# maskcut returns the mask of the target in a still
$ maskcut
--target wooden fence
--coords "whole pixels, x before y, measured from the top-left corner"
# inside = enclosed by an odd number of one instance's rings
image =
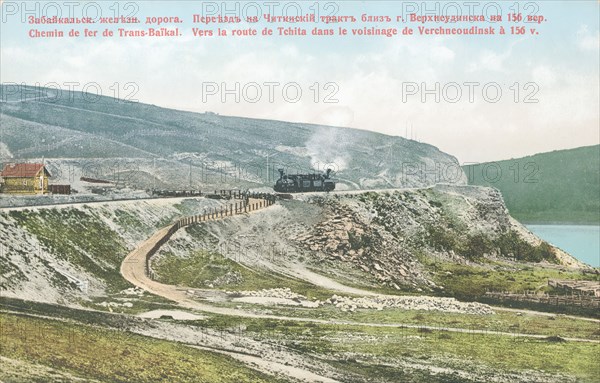
[[[526,292],[522,293],[498,292],[487,292],[484,296],[501,302],[526,302],[556,306],[570,306],[586,308],[600,308],[600,297],[597,297],[589,295],[581,295],[577,294],[565,295],[538,294]]]
[[[164,234],[148,252],[146,255],[145,265],[146,275],[150,275],[150,271],[149,262],[151,257],[170,239],[173,234],[183,227],[197,223],[205,222],[241,214],[247,213],[265,208],[273,205],[276,201],[276,196],[271,194],[263,193],[238,193],[234,190],[231,194],[227,193],[226,195],[239,200],[238,202],[230,203],[225,206],[211,208],[209,211],[202,214],[181,218],[169,226],[167,231]]]

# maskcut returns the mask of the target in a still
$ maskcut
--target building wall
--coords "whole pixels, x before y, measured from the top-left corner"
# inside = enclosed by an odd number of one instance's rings
[[[14,194],[37,194],[42,192],[42,189],[40,187],[39,177],[32,178],[22,177],[4,177],[4,184],[2,190],[3,193]],[[48,177],[44,177],[43,182],[43,190],[46,194],[48,190]]]

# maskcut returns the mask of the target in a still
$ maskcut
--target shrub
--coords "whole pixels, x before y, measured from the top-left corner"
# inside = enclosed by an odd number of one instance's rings
[[[485,236],[482,234],[476,234],[471,236],[468,236],[464,246],[460,251],[460,254],[465,257],[472,260],[482,258],[484,254],[490,254],[494,249],[493,243]]]

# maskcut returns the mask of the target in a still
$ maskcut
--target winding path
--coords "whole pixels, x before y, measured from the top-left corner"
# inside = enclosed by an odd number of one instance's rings
[[[147,260],[156,250],[165,241],[179,228],[198,221],[190,218],[184,218],[177,222],[162,228],[156,232],[139,246],[126,256],[120,267],[120,271],[123,277],[134,285],[151,293],[176,302],[184,307],[220,314],[244,316],[242,312],[233,309],[221,308],[203,304],[187,297],[187,289],[172,285],[163,284],[155,281],[148,277],[146,268]],[[265,200],[259,199],[249,199],[247,205],[250,208],[241,210],[229,215],[219,217],[215,216],[207,219],[207,221],[214,221],[237,215],[250,214],[255,211],[266,208],[268,205]],[[186,222],[181,225],[180,222]]]

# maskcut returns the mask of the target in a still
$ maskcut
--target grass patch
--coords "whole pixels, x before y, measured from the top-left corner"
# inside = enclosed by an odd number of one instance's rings
[[[400,324],[455,328],[469,330],[478,330],[491,332],[516,333],[600,340],[599,323],[585,320],[578,320],[560,315],[550,317],[546,316],[526,314],[519,315],[515,312],[507,311],[498,311],[492,315],[480,315],[453,313],[447,313],[439,311],[423,311],[396,309],[373,310],[359,309],[354,312],[344,312],[330,305],[317,308],[289,307],[283,306],[269,307],[269,313],[273,315],[324,320],[335,320],[361,323]],[[240,306],[244,309],[251,310],[257,307],[254,305],[232,302],[219,306],[228,307]]]
[[[328,362],[329,364],[344,371],[355,374],[372,377],[377,377],[387,382],[419,383],[423,382],[432,383],[463,383],[466,381],[462,378],[448,373],[441,372],[433,374],[426,370],[410,369],[403,367],[379,364],[371,364],[349,358],[345,360]]]
[[[508,336],[437,332],[425,333],[409,329],[386,337],[379,337],[377,342],[365,342],[356,337],[347,342],[335,343],[337,352],[358,352],[387,357],[396,357],[409,356],[413,358],[450,358],[449,363],[467,361],[506,372],[530,370],[571,375],[588,382],[596,381],[599,371],[597,361],[600,345],[580,342],[550,342],[544,339],[513,338]],[[419,336],[411,336],[415,333]]]
[[[478,266],[464,265],[446,262],[430,262],[428,265],[434,273],[434,281],[445,288],[446,294],[461,299],[473,300],[484,296],[487,291],[505,291],[519,293],[526,291],[547,292],[552,292],[547,283],[549,279],[576,280],[597,280],[597,276],[574,271],[563,271],[559,269],[539,267],[527,265],[490,264]]]
[[[122,278],[119,272],[120,263],[128,252],[124,242],[117,233],[112,230],[97,216],[90,212],[86,212],[76,209],[41,209],[37,211],[11,211],[10,216],[20,225],[36,237],[49,252],[56,256],[82,268],[108,283],[109,291],[118,291],[130,286],[128,282]]]
[[[1,354],[6,357],[41,364],[63,371],[67,371],[75,375],[114,382],[131,382],[152,383],[160,381],[212,383],[221,382],[282,382],[282,381],[250,369],[229,357],[210,352],[195,349],[171,342],[163,341],[137,335],[44,319],[31,318],[17,315],[0,314],[0,321],[3,331]]]
[[[216,252],[203,250],[197,250],[192,256],[185,258],[176,256],[169,252],[165,253],[159,258],[153,261],[152,266],[157,275],[157,280],[162,283],[195,288],[206,288],[212,286],[217,289],[230,290],[257,290],[287,287],[296,293],[301,294],[310,299],[315,298],[322,299],[329,298],[334,293],[329,290],[324,289],[307,282],[270,271],[257,269],[252,270]],[[222,281],[230,283],[220,283]]]
[[[149,231],[149,227],[142,222],[138,217],[131,213],[120,209],[116,209],[114,213],[115,213],[115,220],[118,225],[124,228],[129,229],[134,228],[137,230],[144,229],[145,232]]]
[[[208,319],[193,322],[193,325],[226,331],[233,331],[237,328],[244,328],[242,334],[300,351],[328,356],[333,366],[343,368],[348,364],[352,371],[360,375],[380,378],[396,376],[404,371],[408,382],[459,382],[454,375],[439,374],[440,380],[430,380],[426,371],[423,375],[395,366],[382,366],[376,361],[387,360],[428,360],[432,366],[468,371],[475,366],[490,374],[531,371],[574,376],[585,382],[593,382],[600,371],[596,362],[600,349],[600,345],[591,343],[555,341],[563,337],[551,336],[542,339],[522,338],[490,333],[480,334],[471,332],[462,333],[401,327],[378,327],[344,324],[327,324],[252,318],[238,318],[212,314]],[[419,323],[429,323],[429,313],[412,313]],[[364,355],[362,363],[355,360],[345,360],[345,355]],[[454,320],[461,319],[455,315]]]

